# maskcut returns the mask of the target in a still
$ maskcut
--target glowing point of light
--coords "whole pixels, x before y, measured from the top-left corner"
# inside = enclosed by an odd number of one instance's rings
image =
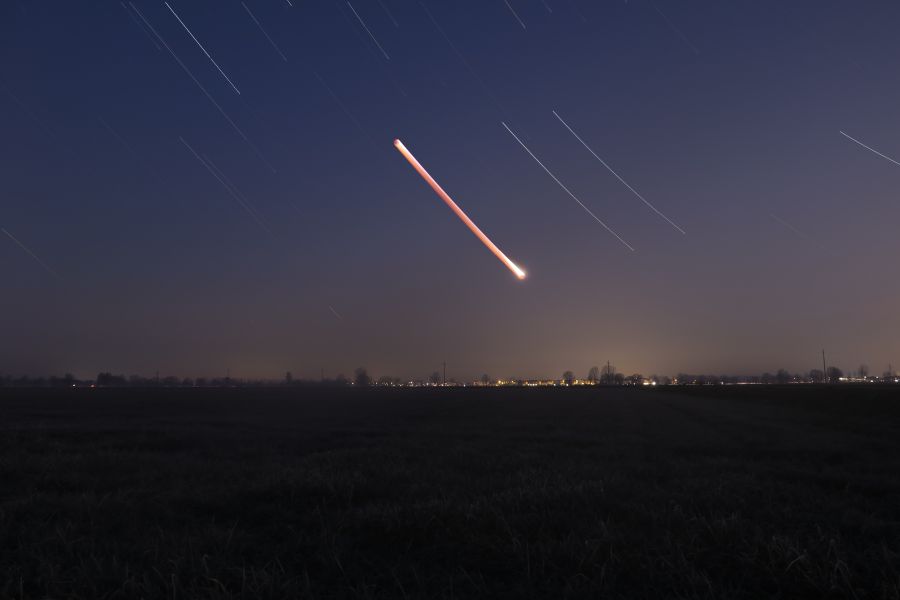
[[[511,271],[521,280],[526,278],[526,272],[508,258],[475,224],[451,198],[418,161],[399,139],[395,139],[393,145],[454,213],[459,217],[479,240]]]

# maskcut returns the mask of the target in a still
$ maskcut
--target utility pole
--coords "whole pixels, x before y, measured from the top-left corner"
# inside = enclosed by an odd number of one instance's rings
[[[443,378],[442,376],[443,381],[442,385],[446,385],[446,361],[444,361],[443,364]]]
[[[828,384],[828,380],[826,364],[825,353],[824,349],[822,349],[823,374],[823,379],[824,383]]]

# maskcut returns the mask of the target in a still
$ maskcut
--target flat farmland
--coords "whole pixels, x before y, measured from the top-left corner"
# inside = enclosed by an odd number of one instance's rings
[[[900,389],[887,387],[754,386],[650,389],[616,388],[551,388],[345,389],[341,388],[0,390],[0,597],[11,598],[762,598],[839,598],[900,599]]]

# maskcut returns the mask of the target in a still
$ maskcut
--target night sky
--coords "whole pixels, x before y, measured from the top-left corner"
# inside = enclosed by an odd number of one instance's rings
[[[625,373],[806,371],[821,365],[821,348],[845,371],[867,362],[877,374],[900,361],[899,167],[840,133],[900,161],[900,5],[895,2],[567,0],[319,0],[172,1],[168,2],[233,84],[228,82],[162,1],[90,2],[9,0],[0,4],[0,325],[0,373],[29,374],[101,372],[246,377],[333,377],[363,364],[372,374],[424,378],[446,360],[448,378],[558,376],[567,368],[579,375],[608,360]],[[392,146],[399,137],[464,210],[529,276],[520,282],[470,233]],[[504,122],[587,207],[636,249],[630,252],[557,185],[500,124]],[[680,234],[616,179],[552,114],[554,109],[624,180],[687,233]],[[197,81],[176,62],[159,35]]]

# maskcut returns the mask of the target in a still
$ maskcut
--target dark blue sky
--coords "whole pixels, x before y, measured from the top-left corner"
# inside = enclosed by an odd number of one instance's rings
[[[900,6],[892,2],[782,2],[509,0],[525,29],[502,0],[424,3],[461,55],[456,53],[416,0],[355,0],[353,7],[389,56],[385,58],[344,0],[244,0],[279,49],[275,50],[239,2],[169,2],[242,94],[237,95],[162,2],[20,2],[0,6],[0,224],[59,276],[55,277],[6,235],[0,236],[0,372],[112,372],[277,377],[345,373],[362,364],[375,373],[423,378],[445,360],[453,377],[557,375],[568,367],[579,373],[608,360],[627,373],[732,372],[815,368],[821,347],[845,370],[867,362],[875,373],[900,360],[900,280],[897,276],[900,168],[839,134],[843,131],[889,156],[900,157],[900,85],[898,77]],[[520,283],[471,235],[391,146],[398,136],[488,235],[530,275]],[[499,124],[503,120],[585,204],[636,248],[630,253],[557,186]],[[687,232],[682,236],[642,204],[564,129],[550,111],[555,110],[628,182]],[[140,20],[142,14],[249,141],[243,139]],[[217,166],[251,207],[251,216],[181,141]]]

